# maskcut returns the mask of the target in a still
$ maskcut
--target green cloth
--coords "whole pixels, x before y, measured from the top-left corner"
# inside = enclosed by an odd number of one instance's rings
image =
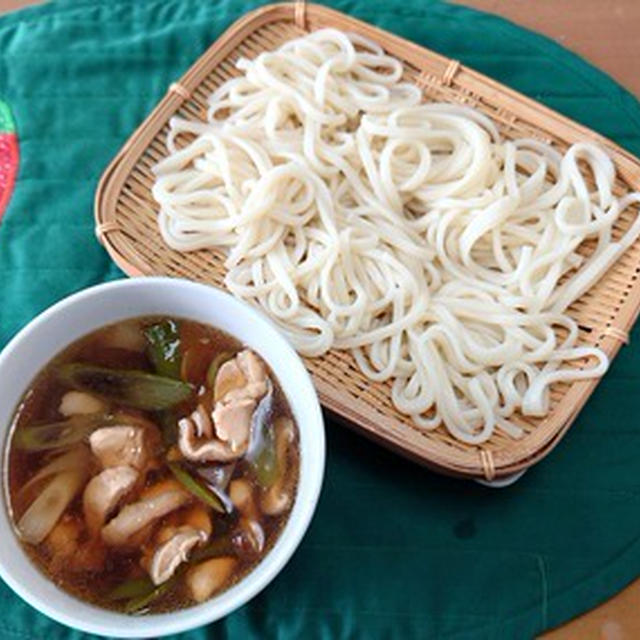
[[[250,604],[215,625],[188,633],[183,638],[400,638],[526,638],[599,604],[640,574],[640,435],[637,424],[640,352],[637,330],[557,451],[508,489],[491,490],[473,483],[443,478],[409,463],[329,421],[326,481],[315,519],[298,552],[278,578]],[[0,346],[42,309],[74,290],[122,275],[94,239],[92,206],[97,179],[107,163],[168,88],[224,29],[257,3],[250,0],[74,0],[34,8],[0,18],[0,95],[14,110],[22,156],[16,190],[0,229]],[[636,154],[640,153],[640,104],[612,80],[552,42],[497,18],[458,7],[420,0],[332,0],[332,6],[459,60],[600,131]],[[0,585],[0,637],[57,640],[81,636],[41,616]]]

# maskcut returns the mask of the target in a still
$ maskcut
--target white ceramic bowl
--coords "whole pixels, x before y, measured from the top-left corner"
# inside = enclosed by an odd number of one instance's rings
[[[13,532],[6,506],[0,510],[0,575],[13,590],[36,609],[59,622],[86,632],[119,637],[149,637],[181,632],[220,619],[251,599],[275,577],[297,548],[311,520],[319,495],[324,471],[325,445],[323,420],[318,400],[310,378],[299,357],[270,321],[245,304],[214,288],[184,280],[156,277],[121,280],[93,287],[64,299],[41,314],[20,331],[0,354],[0,427],[5,450],[2,460],[2,483],[5,477],[7,434],[14,409],[30,382],[49,360],[68,344],[98,328],[125,318],[148,315],[178,316],[213,325],[231,334],[260,354],[271,367],[288,399],[299,428],[301,464],[297,496],[286,526],[271,551],[251,573],[230,589],[202,604],[177,612],[134,617],[101,609],[81,601],[55,586],[28,559]]]

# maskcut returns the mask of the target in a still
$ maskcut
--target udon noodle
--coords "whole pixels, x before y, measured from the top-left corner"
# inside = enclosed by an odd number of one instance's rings
[[[600,349],[578,343],[578,327],[566,308],[593,285],[640,233],[639,217],[622,237],[614,241],[611,231],[621,212],[640,201],[640,193],[616,197],[612,191],[616,171],[606,152],[592,144],[575,144],[563,155],[551,146],[533,139],[503,140],[492,121],[477,110],[449,104],[423,103],[420,89],[402,80],[403,64],[360,36],[326,28],[236,64],[242,75],[224,83],[211,95],[207,123],[173,117],[167,140],[170,155],[157,165],[153,194],[160,206],[158,224],[168,246],[181,251],[220,246],[228,248],[226,286],[235,295],[261,307],[281,326],[300,353],[317,357],[332,348],[351,350],[362,372],[373,381],[391,380],[394,406],[426,431],[443,425],[456,438],[471,445],[486,441],[496,428],[517,439],[523,431],[511,418],[515,412],[540,417],[549,411],[551,384],[603,375],[609,362]],[[586,258],[577,250],[587,237],[595,240],[595,249]]]

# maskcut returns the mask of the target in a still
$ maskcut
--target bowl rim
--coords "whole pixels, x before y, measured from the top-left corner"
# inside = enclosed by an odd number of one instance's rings
[[[57,587],[30,559],[19,544],[25,562],[30,563],[39,575],[36,580],[43,589],[53,585],[62,602],[55,603],[30,589],[31,584],[21,583],[5,565],[6,551],[0,550],[0,576],[9,587],[28,604],[55,621],[85,632],[114,637],[155,637],[182,632],[219,620],[248,602],[267,586],[281,571],[297,549],[310,524],[320,495],[325,471],[326,443],[323,417],[317,393],[303,361],[272,321],[250,305],[213,286],[185,279],[160,276],[146,276],[133,278],[123,278],[91,286],[61,299],[36,316],[15,334],[0,353],[0,372],[16,351],[22,350],[31,337],[45,330],[49,320],[69,307],[81,307],[95,297],[120,289],[164,288],[192,289],[194,294],[207,295],[250,319],[266,340],[275,342],[277,348],[296,369],[286,381],[278,378],[285,395],[290,398],[290,388],[295,379],[296,393],[304,395],[305,410],[311,418],[299,432],[302,450],[303,438],[313,442],[313,463],[301,460],[297,494],[286,524],[273,546],[254,568],[237,583],[203,603],[173,612],[135,616],[108,610],[86,602]],[[0,468],[3,478],[7,468],[9,424],[0,426],[2,453]],[[3,508],[10,528],[12,524],[6,489],[3,493]],[[101,618],[110,618],[109,623],[95,622],[85,616],[89,610],[99,613]],[[100,327],[77,331],[67,345]],[[122,319],[144,316],[144,312],[122,314]],[[51,359],[44,359],[38,363],[38,371]],[[79,609],[63,605],[70,599]],[[305,489],[304,500],[301,494],[303,485]],[[103,326],[117,322],[107,321]],[[8,535],[15,536],[13,529]]]

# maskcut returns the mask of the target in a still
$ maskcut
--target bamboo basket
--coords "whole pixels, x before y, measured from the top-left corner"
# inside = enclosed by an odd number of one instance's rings
[[[157,206],[150,193],[153,182],[151,167],[167,154],[165,143],[169,118],[175,114],[191,119],[205,119],[207,96],[220,84],[237,73],[234,64],[240,56],[254,57],[261,51],[274,49],[285,41],[312,30],[329,26],[362,34],[383,46],[388,53],[404,61],[406,79],[422,87],[425,101],[443,101],[474,106],[490,116],[506,138],[529,136],[550,142],[562,151],[575,141],[595,141],[607,149],[618,169],[616,193],[640,190],[640,162],[612,142],[537,103],[454,61],[331,9],[299,2],[266,6],[247,14],[227,30],[168,92],[105,170],[95,196],[96,233],[115,262],[129,275],[165,275],[188,278],[223,287],[223,254],[212,249],[180,254],[165,246],[155,225]],[[324,356],[306,361],[324,407],[346,423],[385,446],[441,472],[456,476],[492,479],[507,476],[527,468],[548,454],[563,436],[594,389],[598,379],[555,385],[552,389],[552,410],[545,419],[516,418],[525,431],[525,437],[515,441],[497,432],[482,447],[466,445],[453,439],[443,428],[424,433],[412,424],[411,420],[394,409],[390,397],[390,384],[373,383],[362,376],[349,352],[331,351]],[[571,306],[570,313],[580,326],[581,343],[600,346],[612,359],[627,338],[640,308],[640,242],[635,243],[599,282]],[[618,236],[627,228],[638,211],[627,211],[614,230]],[[587,240],[580,249],[587,253],[593,248]]]

